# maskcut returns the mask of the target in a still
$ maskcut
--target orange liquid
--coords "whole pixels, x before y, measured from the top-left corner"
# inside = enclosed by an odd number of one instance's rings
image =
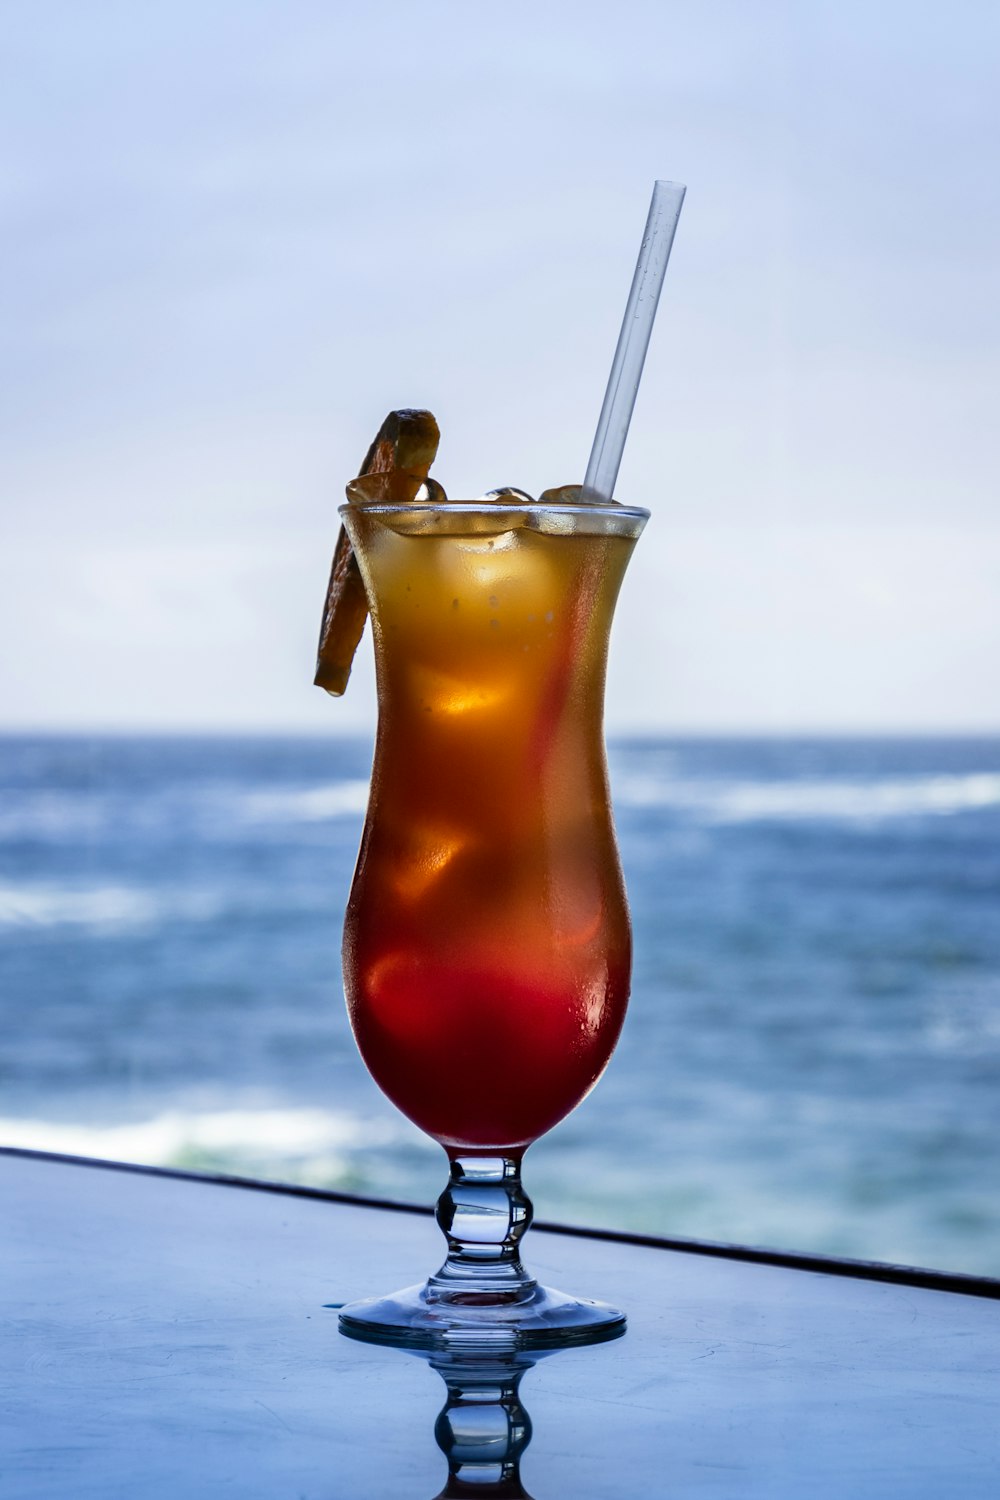
[[[580,1102],[604,1070],[619,1035],[628,997],[631,955],[630,925],[609,805],[602,727],[605,658],[613,608],[634,536],[541,532],[483,509],[475,517],[448,514],[424,531],[417,516],[350,510],[346,518],[371,601],[379,687],[379,720],[370,803],[345,924],[343,973],[350,1017],[360,1051],[376,1082],[402,1111],[446,1147],[465,1150],[518,1149],[548,1130]]]

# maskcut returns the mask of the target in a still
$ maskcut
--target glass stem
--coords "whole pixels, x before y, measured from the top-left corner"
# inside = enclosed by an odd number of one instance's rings
[[[524,1370],[501,1364],[463,1367],[462,1363],[436,1365],[448,1388],[448,1399],[435,1424],[435,1439],[449,1461],[449,1479],[438,1500],[474,1495],[491,1495],[497,1500],[531,1500],[520,1482],[520,1457],[532,1438],[531,1421],[520,1400],[518,1389]]]
[[[429,1283],[430,1295],[447,1300],[506,1303],[527,1300],[537,1287],[528,1275],[520,1261],[519,1244],[532,1219],[534,1210],[520,1183],[521,1156],[463,1156],[450,1154],[450,1181],[437,1203],[436,1218],[448,1242],[447,1259]]]

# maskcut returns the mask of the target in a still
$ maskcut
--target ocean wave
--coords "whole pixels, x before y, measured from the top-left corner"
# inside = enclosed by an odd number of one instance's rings
[[[861,777],[709,778],[677,776],[664,769],[647,770],[640,765],[616,770],[612,780],[615,804],[623,808],[662,808],[709,823],[780,821],[822,821],[869,822],[928,816],[944,816],[1000,807],[1000,772],[944,773],[917,776]],[[43,794],[23,797],[17,805],[0,805],[0,842],[26,837],[63,838],[93,837],[121,826],[122,818],[139,819],[146,834],[188,823],[203,837],[225,836],[252,826],[309,824],[364,816],[370,788],[367,779],[354,778],[303,786],[249,789],[217,786],[189,790],[183,797],[150,799],[128,812],[113,798]],[[116,901],[106,892],[92,909],[113,910]],[[111,921],[132,921],[137,918],[125,916],[126,901]],[[0,891],[0,922],[6,920],[1,906],[6,892]],[[60,903],[67,914],[73,902]],[[58,920],[76,920],[70,914]]]
[[[615,779],[614,793],[617,804],[635,808],[663,808],[690,814],[709,822],[726,823],[780,820],[873,822],[896,818],[952,815],[973,810],[1000,807],[1000,772],[899,778],[708,781],[628,774]]]
[[[337,781],[280,788],[262,783],[257,787],[212,783],[129,791],[103,789],[74,791],[29,790],[13,795],[0,792],[0,844],[36,839],[48,843],[119,836],[126,821],[133,830],[154,836],[188,825],[202,837],[237,832],[248,825],[309,823],[364,815],[370,786],[367,779],[347,778]]]
[[[17,927],[49,927],[66,925],[118,930],[124,928],[149,925],[160,916],[158,901],[149,893],[133,887],[105,886],[78,889],[49,884],[8,885],[0,885],[0,926]]]
[[[369,781],[360,779],[353,779],[324,784],[309,788],[251,793],[242,799],[241,812],[250,821],[308,822],[325,821],[338,817],[363,815],[367,806],[369,791]]]
[[[63,838],[69,835],[80,837],[94,836],[102,830],[107,821],[105,810],[99,805],[99,800],[87,794],[43,790],[39,791],[22,791],[16,797],[9,793],[0,793],[0,842],[13,842],[26,838]]]
[[[995,974],[964,975],[960,981],[953,978],[941,984],[926,1019],[924,1035],[931,1052],[964,1055],[984,1063],[1000,1051],[1000,974]]]
[[[78,927],[108,933],[153,926],[166,920],[213,921],[222,913],[227,903],[222,891],[184,889],[156,892],[136,886],[103,885],[79,887],[40,883],[0,884],[0,927],[27,929],[34,928]]]
[[[341,1157],[361,1147],[385,1147],[410,1134],[391,1123],[367,1120],[352,1114],[305,1107],[293,1108],[230,1109],[198,1112],[167,1111],[147,1119],[124,1123],[82,1124],[31,1118],[0,1118],[0,1146],[165,1166],[201,1158],[233,1162],[234,1167],[243,1161],[279,1163],[291,1159]]]

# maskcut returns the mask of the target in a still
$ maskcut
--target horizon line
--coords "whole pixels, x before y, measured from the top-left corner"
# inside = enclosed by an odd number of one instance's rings
[[[1000,722],[993,724],[954,726],[902,725],[884,726],[672,726],[614,726],[605,728],[605,740],[745,740],[1000,739]],[[374,738],[375,726],[324,727],[250,724],[238,725],[77,725],[0,725],[0,740],[93,738],[114,739],[242,739],[337,740]]]

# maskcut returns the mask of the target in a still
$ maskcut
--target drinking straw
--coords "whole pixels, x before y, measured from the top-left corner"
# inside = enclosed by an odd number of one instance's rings
[[[668,260],[686,190],[685,185],[663,180],[655,181],[648,217],[583,487],[591,499],[610,501],[613,495]]]

